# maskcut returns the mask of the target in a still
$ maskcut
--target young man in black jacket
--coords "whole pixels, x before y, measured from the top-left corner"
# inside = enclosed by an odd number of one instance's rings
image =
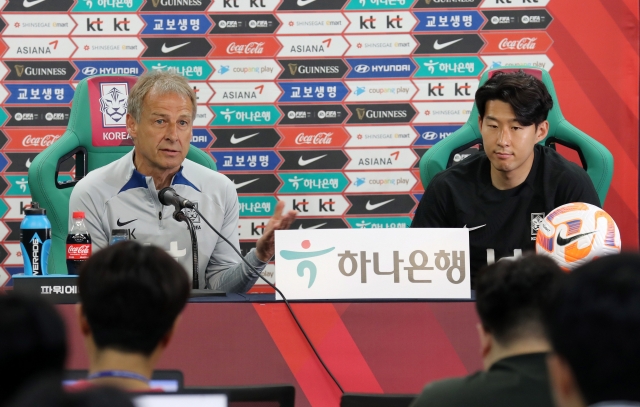
[[[437,174],[429,184],[417,209],[411,227],[452,228],[469,228],[472,287],[476,272],[485,265],[506,257],[519,257],[523,252],[535,249],[535,239],[539,225],[546,215],[557,207],[570,202],[584,202],[600,206],[600,201],[593,185],[585,170],[564,158],[552,149],[538,144],[549,132],[548,113],[553,105],[552,98],[542,81],[520,70],[514,73],[495,73],[476,93],[475,97],[484,151],[467,159]]]

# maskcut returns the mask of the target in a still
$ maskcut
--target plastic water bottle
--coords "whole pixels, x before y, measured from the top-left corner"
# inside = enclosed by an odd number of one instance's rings
[[[48,257],[51,244],[51,224],[46,215],[46,209],[40,208],[38,202],[32,202],[29,208],[24,209],[25,216],[21,223],[20,230],[20,244],[24,266],[24,274],[29,275],[38,276],[47,275]]]
[[[91,238],[84,223],[85,215],[83,211],[77,211],[72,214],[73,219],[71,228],[67,237],[66,246],[66,258],[68,273],[70,275],[77,275],[80,265],[90,257],[92,251]]]

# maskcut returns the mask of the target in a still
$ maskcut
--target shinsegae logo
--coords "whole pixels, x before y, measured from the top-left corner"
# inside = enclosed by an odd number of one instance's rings
[[[329,248],[316,251],[299,251],[281,250],[280,255],[287,260],[301,260],[321,256],[334,250],[336,248],[334,247]],[[309,283],[308,288],[311,288],[315,280],[317,272],[317,266],[311,260],[302,260],[297,267],[297,275],[304,278],[305,270],[309,270]],[[310,248],[311,244],[309,240],[305,240],[301,242],[301,247],[306,250]]]

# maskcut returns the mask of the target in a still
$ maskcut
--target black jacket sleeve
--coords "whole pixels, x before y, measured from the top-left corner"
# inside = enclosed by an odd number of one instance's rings
[[[443,181],[440,173],[434,177],[428,186],[419,204],[411,225],[412,228],[425,228],[429,227],[434,228],[440,228],[454,227],[454,219],[452,211],[451,196],[447,183]]]

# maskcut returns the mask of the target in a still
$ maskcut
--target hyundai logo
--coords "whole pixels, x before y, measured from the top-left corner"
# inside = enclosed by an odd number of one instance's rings
[[[96,67],[92,67],[91,66],[83,68],[81,72],[85,75],[88,76],[96,75],[98,70]]]
[[[435,132],[431,131],[427,131],[422,134],[422,138],[426,140],[430,141],[434,140],[438,138],[438,134]]]
[[[370,66],[363,64],[358,64],[354,69],[354,71],[361,74],[366,73],[370,71]]]

